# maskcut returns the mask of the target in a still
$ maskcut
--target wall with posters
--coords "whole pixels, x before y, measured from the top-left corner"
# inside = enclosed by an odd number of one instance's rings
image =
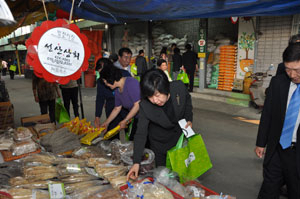
[[[254,60],[255,40],[255,34],[253,26],[253,21],[255,26],[256,22],[256,18],[254,16],[251,20],[250,18],[239,17],[238,38],[238,48],[237,67],[236,78],[239,79],[244,79],[245,73],[245,67],[249,67],[249,66],[254,64]]]

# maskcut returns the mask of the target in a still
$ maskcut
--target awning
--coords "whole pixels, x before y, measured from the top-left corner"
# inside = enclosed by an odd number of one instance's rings
[[[74,15],[80,18],[110,23],[121,23],[135,21],[162,20],[197,18],[212,18],[238,16],[277,16],[297,14],[300,13],[300,0],[75,0],[74,11]],[[56,1],[56,4],[65,11],[70,12],[72,4],[72,0],[64,0],[62,1]]]

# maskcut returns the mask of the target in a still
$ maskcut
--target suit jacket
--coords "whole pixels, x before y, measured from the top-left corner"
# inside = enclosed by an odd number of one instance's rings
[[[280,143],[279,142],[282,131],[283,126],[286,112],[288,96],[291,81],[289,77],[285,74],[281,74],[272,78],[267,94],[266,99],[264,104],[264,108],[261,116],[259,128],[257,137],[256,146],[263,147],[267,146],[266,151],[264,162],[265,167],[269,163],[276,149]],[[298,174],[300,178],[300,155],[299,157],[300,151],[300,140],[299,127],[297,133],[297,147],[296,145],[297,156]]]
[[[141,56],[137,56],[136,61],[135,59],[135,63],[137,67],[137,74],[140,75],[144,74],[147,70],[147,63],[145,57]]]
[[[194,52],[190,50],[189,50],[184,53],[183,54],[182,59],[182,63],[184,67],[185,68],[187,73],[194,73],[196,68],[197,61],[198,57],[197,59],[197,54]]]
[[[158,152],[164,154],[171,148],[175,146],[182,132],[181,128],[180,128],[178,123],[175,124],[171,122],[162,108],[158,106],[153,104],[147,99],[141,99],[140,106],[138,118],[139,118],[138,123],[137,130],[134,139],[134,163],[140,163],[144,149],[145,144],[148,138],[150,143],[150,147],[154,152]],[[175,114],[176,120],[178,121],[184,118],[188,121],[192,121],[193,117],[192,108],[191,97],[184,84],[180,81],[174,81],[170,83],[170,97],[173,107]]]

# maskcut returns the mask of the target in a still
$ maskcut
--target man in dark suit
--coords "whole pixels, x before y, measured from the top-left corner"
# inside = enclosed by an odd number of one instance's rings
[[[300,103],[300,43],[295,44],[290,44],[285,50],[283,54],[283,62],[285,66],[285,70],[287,75],[283,74],[273,77],[268,90],[260,122],[257,138],[255,152],[257,156],[262,158],[265,153],[263,168],[263,176],[264,178],[258,198],[261,199],[278,199],[279,197],[281,186],[286,183],[288,191],[288,199],[300,199],[300,144],[299,135],[300,130],[298,129],[300,121],[299,113]]]
[[[191,46],[190,44],[186,44],[185,49],[186,47],[186,52],[183,54],[182,59],[182,63],[185,69],[187,74],[188,74],[189,80],[189,92],[193,92],[194,81],[194,77],[195,71],[198,67],[197,62],[198,58],[196,53],[191,50]]]

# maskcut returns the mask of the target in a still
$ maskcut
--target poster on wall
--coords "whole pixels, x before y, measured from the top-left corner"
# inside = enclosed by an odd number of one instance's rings
[[[252,20],[254,20],[254,25],[255,23],[255,17],[251,18],[247,17],[240,17],[239,21],[238,40],[238,58],[237,69],[237,73],[236,75],[237,79],[244,79],[245,74],[247,70],[252,68],[254,64],[254,58],[255,38],[255,33],[253,27]]]
[[[88,60],[91,53],[88,47],[88,40],[86,36],[80,33],[80,29],[74,24],[68,24],[63,18],[55,21],[46,21],[41,24],[41,26],[35,28],[30,37],[26,42],[27,52],[27,57],[26,57],[28,64],[33,67],[35,75],[49,82],[56,82],[61,84],[65,84],[72,80],[76,80],[80,78],[81,72],[87,70],[88,66]]]

